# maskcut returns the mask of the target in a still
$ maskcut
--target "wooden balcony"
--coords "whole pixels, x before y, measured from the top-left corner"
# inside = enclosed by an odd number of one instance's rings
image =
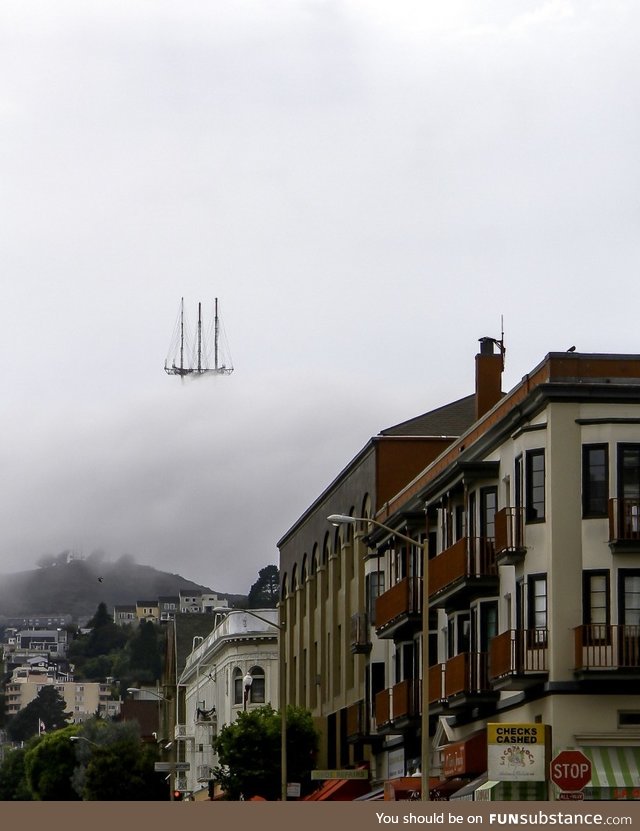
[[[366,701],[360,700],[351,705],[346,708],[346,737],[348,742],[353,743],[358,742],[372,744],[380,739],[373,728],[370,717],[367,712]]]
[[[497,512],[495,516],[495,552],[496,562],[500,565],[513,565],[522,561],[526,555],[525,538],[525,523],[524,508],[506,507]]]
[[[443,663],[431,667],[429,677],[429,689],[430,709],[434,704],[436,710],[450,710],[471,708],[483,703],[495,702],[499,694],[491,689],[488,680],[488,653],[464,652]]]
[[[422,596],[422,578],[412,577],[403,580],[397,583],[377,598],[375,614],[376,622],[376,635],[381,638],[390,638],[403,633],[407,630],[414,630],[419,628],[421,622]]]
[[[351,629],[350,633],[351,649],[351,654],[367,654],[371,651],[372,647],[370,636],[370,629],[367,614],[363,612],[352,614],[351,621]]]
[[[489,679],[493,689],[508,690],[524,689],[542,681],[548,676],[548,629],[514,630],[505,631],[492,639],[489,646]]]
[[[375,704],[378,729],[379,733],[392,733],[401,731],[407,728],[415,721],[419,720],[421,715],[421,683],[419,679],[407,679],[395,685],[390,689],[384,690],[377,694]]]
[[[640,552],[640,499],[611,498],[608,503],[609,523],[609,546],[613,552]]]
[[[590,678],[625,677],[636,679],[640,678],[640,625],[617,625],[591,624],[576,627],[574,631],[575,639],[575,670],[577,675]]]
[[[456,605],[465,606],[472,598],[486,594],[495,594],[498,588],[498,575],[495,557],[494,540],[487,538],[476,538],[464,537],[429,561],[429,591],[430,605],[437,607]]]

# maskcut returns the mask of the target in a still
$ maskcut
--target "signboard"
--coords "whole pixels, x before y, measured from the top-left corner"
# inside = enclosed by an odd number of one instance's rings
[[[566,792],[581,791],[591,779],[592,773],[591,762],[581,750],[563,750],[552,761],[550,767],[550,780],[561,789]]]
[[[301,783],[287,783],[287,798],[299,798],[301,794]]]
[[[558,797],[560,801],[577,801],[584,800],[584,793],[581,791],[577,792],[561,792]]]
[[[442,751],[442,773],[446,778],[467,775],[477,775],[486,770],[487,748],[487,732],[483,730],[462,741],[452,743],[444,747]]]
[[[346,769],[344,770],[315,770],[311,771],[311,779],[314,780],[341,779],[369,779],[369,771],[365,769]]]
[[[188,771],[190,768],[190,762],[156,762],[154,765],[155,772]]]
[[[546,777],[550,746],[548,725],[537,723],[488,723],[487,728],[487,745],[488,779],[498,781],[545,781]]]

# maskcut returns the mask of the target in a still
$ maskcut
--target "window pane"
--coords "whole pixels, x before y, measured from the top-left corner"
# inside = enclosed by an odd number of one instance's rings
[[[607,516],[608,490],[608,459],[607,446],[585,446],[583,452],[583,515],[588,516]]]
[[[545,467],[544,450],[530,451],[527,455],[527,518],[530,520],[544,520],[545,516]]]

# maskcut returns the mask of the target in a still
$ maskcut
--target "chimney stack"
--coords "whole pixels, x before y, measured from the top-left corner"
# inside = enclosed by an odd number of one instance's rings
[[[476,356],[476,370],[475,411],[476,419],[480,418],[498,402],[502,396],[501,382],[504,363],[504,348],[503,343],[489,337],[482,337],[480,341],[480,351]],[[494,345],[498,346],[500,352],[494,353]]]

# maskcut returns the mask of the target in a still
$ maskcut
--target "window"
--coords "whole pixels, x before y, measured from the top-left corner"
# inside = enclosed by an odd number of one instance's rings
[[[583,517],[588,518],[608,516],[608,448],[606,444],[583,445],[582,452],[582,493]]]
[[[251,668],[249,674],[252,676],[253,680],[250,691],[250,702],[254,704],[265,704],[265,674],[263,669],[257,665]]]
[[[625,728],[631,727],[632,728],[636,728],[640,727],[640,711],[636,710],[634,711],[618,711],[618,727]]]
[[[640,572],[632,570],[621,570],[619,574],[620,586],[620,624],[632,627],[640,627]]]
[[[463,612],[461,613],[455,613],[449,616],[447,630],[447,657],[451,658],[463,653],[469,652],[470,646],[470,612]]]
[[[545,520],[545,449],[527,451],[526,458],[526,516],[528,522],[540,522]]]
[[[375,616],[376,600],[385,590],[385,576],[383,571],[374,571],[367,575],[366,579],[368,588],[367,595],[367,611],[369,623],[375,626]]]
[[[583,623],[591,628],[587,635],[589,642],[607,643],[609,636],[610,609],[609,600],[609,571],[586,571],[583,575]]]
[[[533,630],[529,634],[530,646],[541,646],[546,645],[547,613],[547,582],[546,575],[530,575],[528,581],[528,629]]]
[[[481,489],[480,494],[480,512],[481,537],[492,540],[495,536],[495,515],[497,507],[497,489],[494,487]]]
[[[238,668],[235,668],[233,672],[233,687],[234,705],[243,704],[243,687],[242,683],[243,675],[242,671]]]

